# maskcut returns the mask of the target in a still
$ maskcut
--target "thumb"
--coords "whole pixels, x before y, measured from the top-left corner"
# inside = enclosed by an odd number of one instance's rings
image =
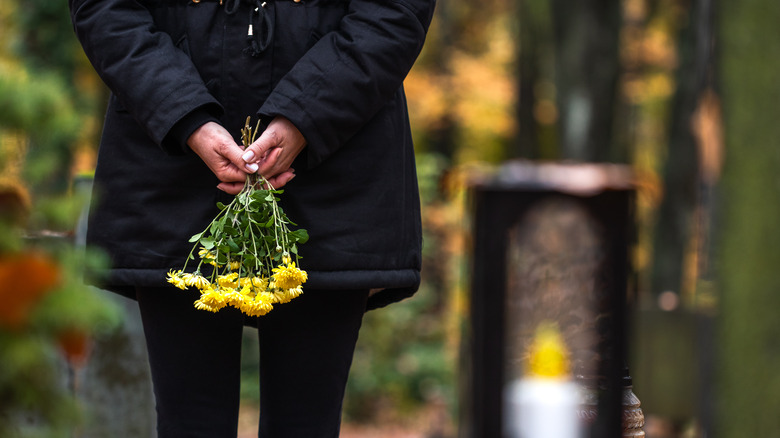
[[[266,129],[256,141],[245,149],[241,157],[244,162],[254,166],[253,172],[257,170],[257,162],[264,159],[267,153],[273,148],[280,146],[281,139],[275,129]]]

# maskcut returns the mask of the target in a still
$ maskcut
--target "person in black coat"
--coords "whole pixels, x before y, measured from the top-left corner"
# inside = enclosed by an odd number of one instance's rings
[[[242,315],[226,309],[214,314],[193,309],[194,293],[179,291],[166,284],[166,272],[180,267],[190,250],[189,237],[200,232],[217,213],[216,202],[226,203],[240,190],[248,173],[258,172],[285,191],[281,202],[288,216],[309,232],[310,240],[300,248],[301,266],[310,276],[301,297],[257,319],[261,348],[261,394],[260,437],[338,437],[343,390],[363,313],[410,296],[419,288],[422,239],[414,154],[402,82],[422,49],[436,0],[68,0],[75,32],[92,64],[111,91],[96,167],[93,211],[88,227],[88,243],[106,250],[112,265],[102,273],[104,288],[138,300],[144,325],[156,395],[159,437],[236,436]],[[236,143],[248,114],[261,120],[265,129],[256,142],[245,149]]]

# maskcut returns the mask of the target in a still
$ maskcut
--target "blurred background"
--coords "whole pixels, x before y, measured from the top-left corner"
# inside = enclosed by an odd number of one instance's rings
[[[646,437],[773,436],[780,434],[780,258],[780,91],[780,3],[763,1],[661,0],[441,0],[422,55],[405,82],[416,143],[425,239],[423,285],[413,299],[367,314],[352,369],[344,411],[343,437],[463,437],[464,376],[468,371],[471,297],[470,280],[474,260],[472,188],[515,160],[620,163],[631,169],[635,198],[632,207],[626,350],[634,391],[643,404]],[[0,436],[152,436],[150,395],[139,328],[132,304],[79,284],[85,267],[106,262],[81,244],[84,212],[108,93],[82,53],[71,28],[66,2],[43,0],[0,0],[0,333]],[[244,361],[241,436],[253,436],[258,398],[257,355],[248,347]],[[256,332],[246,330],[246,345],[255,345]]]

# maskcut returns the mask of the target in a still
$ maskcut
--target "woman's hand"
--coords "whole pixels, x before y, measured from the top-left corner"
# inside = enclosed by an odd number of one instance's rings
[[[241,156],[249,171],[253,168],[268,179],[269,183],[276,188],[281,188],[294,177],[294,170],[290,167],[295,159],[305,146],[306,142],[299,130],[288,120],[281,116],[277,116],[271,121],[266,129],[257,140],[244,151]]]
[[[244,152],[242,148],[236,144],[229,132],[219,124],[214,122],[207,122],[196,130],[189,138],[186,144],[198,155],[221,182],[217,187],[221,190],[234,195],[240,192],[245,182],[247,173],[251,173],[257,170],[257,165],[252,166],[247,164],[241,157]]]

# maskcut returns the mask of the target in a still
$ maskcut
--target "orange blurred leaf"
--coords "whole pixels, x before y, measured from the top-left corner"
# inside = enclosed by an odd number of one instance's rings
[[[86,363],[89,353],[90,339],[85,331],[75,328],[70,328],[62,331],[58,334],[57,341],[62,350],[65,357],[70,364],[76,366],[82,366]]]
[[[25,325],[30,313],[43,296],[54,288],[60,282],[60,267],[47,255],[33,251],[19,254],[9,254],[0,256],[0,325],[15,329],[19,329]]]

